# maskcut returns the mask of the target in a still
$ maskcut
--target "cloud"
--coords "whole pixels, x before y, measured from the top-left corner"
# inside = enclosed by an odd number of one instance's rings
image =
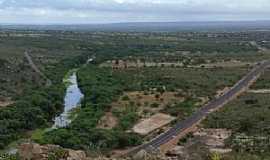
[[[187,0],[0,0],[0,22],[27,23],[95,23],[114,22],[137,21],[183,21],[214,20],[256,20],[267,19],[270,12],[270,0]]]

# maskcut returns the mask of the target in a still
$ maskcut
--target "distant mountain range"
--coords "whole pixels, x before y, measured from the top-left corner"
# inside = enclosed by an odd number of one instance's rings
[[[150,32],[148,31],[157,32],[163,32],[186,31],[230,31],[253,30],[270,30],[270,21],[238,21],[240,22],[232,21],[214,21],[210,22],[145,22],[123,23],[101,24],[92,24],[60,25],[61,24],[55,25],[51,24],[49,25],[33,25],[29,24],[29,25],[4,24],[0,25],[0,29],[6,29],[27,30],[54,30],[77,31],[112,31],[135,32]]]

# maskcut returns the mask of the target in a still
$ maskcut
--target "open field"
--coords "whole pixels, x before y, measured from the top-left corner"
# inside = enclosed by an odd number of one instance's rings
[[[140,134],[141,135],[146,135],[159,128],[164,126],[168,124],[174,120],[175,120],[175,118],[168,115],[159,113],[152,116],[148,119],[143,120],[139,123],[134,126],[132,130],[136,133]]]

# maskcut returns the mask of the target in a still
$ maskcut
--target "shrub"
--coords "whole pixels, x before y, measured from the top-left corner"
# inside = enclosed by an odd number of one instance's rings
[[[150,106],[153,108],[158,108],[159,106],[159,104],[157,103],[152,103]]]
[[[128,95],[126,95],[122,97],[122,100],[125,101],[129,101],[130,99]]]

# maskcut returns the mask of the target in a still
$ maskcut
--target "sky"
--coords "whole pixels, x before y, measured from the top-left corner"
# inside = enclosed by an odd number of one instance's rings
[[[270,0],[0,0],[0,23],[31,24],[85,24],[108,23],[135,22],[158,22],[191,21],[240,21],[263,20],[270,20]]]

